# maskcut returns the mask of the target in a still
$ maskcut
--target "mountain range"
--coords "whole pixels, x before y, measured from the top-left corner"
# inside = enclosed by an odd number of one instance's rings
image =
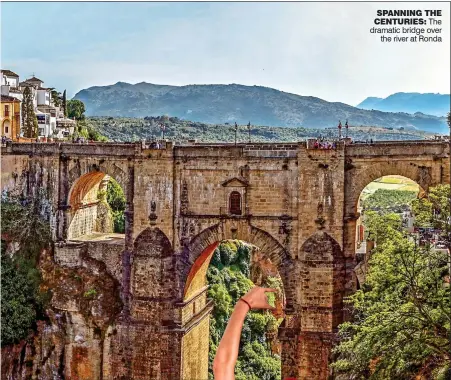
[[[410,114],[402,112],[394,113],[359,108],[339,102],[329,102],[316,97],[298,95],[260,86],[246,86],[237,84],[221,85],[192,85],[180,86],[160,85],[143,82],[135,84],[120,82],[113,85],[92,87],[79,91],[74,98],[84,102],[87,116],[138,117],[165,115],[207,123],[231,123],[246,124],[250,121],[253,125],[316,128],[336,127],[340,119],[343,123],[348,119],[351,126],[372,126],[394,128],[415,129],[441,133],[446,133],[448,129],[445,118],[421,113]]]
[[[418,112],[438,116],[445,116],[450,110],[450,104],[451,100],[449,94],[419,93],[406,93],[400,92],[391,95],[385,98],[369,97],[355,107],[369,110],[372,109],[388,112],[399,112],[414,113]]]

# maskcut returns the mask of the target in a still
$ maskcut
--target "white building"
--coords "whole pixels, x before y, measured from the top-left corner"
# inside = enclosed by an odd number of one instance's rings
[[[76,124],[74,120],[65,118],[63,110],[59,107],[55,106],[51,94],[51,89],[43,87],[44,82],[35,76],[24,81],[20,82],[18,75],[10,70],[1,69],[1,94],[13,97],[23,101],[23,92],[26,87],[30,88],[33,99],[34,110],[38,121],[38,138],[49,138],[53,137],[60,138],[68,137],[74,133]],[[22,120],[22,114],[20,114],[20,120]]]
[[[17,88],[19,87],[19,76],[15,73],[11,71],[6,69],[2,69],[1,72],[1,83],[2,87],[5,86]]]

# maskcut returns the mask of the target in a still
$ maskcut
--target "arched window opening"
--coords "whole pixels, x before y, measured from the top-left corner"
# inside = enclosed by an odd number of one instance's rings
[[[231,215],[242,215],[241,198],[241,194],[237,191],[233,191],[230,195],[229,210]]]

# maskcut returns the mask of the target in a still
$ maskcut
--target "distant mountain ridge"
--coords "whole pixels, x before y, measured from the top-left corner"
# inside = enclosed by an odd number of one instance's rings
[[[419,112],[436,116],[445,116],[450,110],[451,99],[449,94],[419,93],[406,93],[401,92],[390,95],[386,98],[369,97],[355,107],[369,110],[373,109],[388,112],[404,112],[414,114]]]
[[[447,131],[446,119],[422,114],[411,115],[404,113],[390,113],[360,109],[340,102],[328,102],[322,99],[310,96],[302,96],[260,86],[246,86],[237,84],[221,85],[192,85],[180,86],[160,85],[143,82],[135,84],[120,82],[113,85],[92,87],[79,91],[74,98],[85,102],[87,116],[139,117],[156,116],[165,114],[182,119],[195,120],[206,123],[232,123],[247,124],[250,120],[253,125],[316,128],[335,127],[340,119],[343,124],[347,118],[352,126],[372,126],[413,129],[444,133]]]

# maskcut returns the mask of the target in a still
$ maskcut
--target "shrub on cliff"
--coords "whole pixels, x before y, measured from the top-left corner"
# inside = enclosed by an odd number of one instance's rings
[[[1,204],[2,234],[1,257],[1,346],[13,344],[27,337],[31,329],[35,327],[35,320],[45,318],[44,308],[50,294],[40,291],[41,277],[38,267],[40,252],[49,245],[51,237],[48,219],[48,205],[43,194],[39,192],[34,198],[28,198],[17,196],[3,196]],[[8,243],[12,249],[7,252]]]

